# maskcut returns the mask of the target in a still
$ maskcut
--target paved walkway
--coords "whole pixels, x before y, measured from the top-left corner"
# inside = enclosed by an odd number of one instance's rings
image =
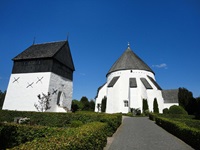
[[[192,150],[194,149],[179,139],[174,136],[155,124],[154,122],[150,120],[146,117],[123,117],[123,121],[122,125],[121,125],[113,136],[113,137],[109,139],[108,143],[104,150]]]

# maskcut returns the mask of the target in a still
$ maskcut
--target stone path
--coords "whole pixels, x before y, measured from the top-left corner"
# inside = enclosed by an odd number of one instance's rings
[[[113,137],[109,138],[108,141],[107,146],[103,149],[106,150],[193,150],[193,148],[174,136],[155,124],[154,122],[150,120],[146,117],[123,117],[123,121],[122,125],[121,125],[113,136]]]

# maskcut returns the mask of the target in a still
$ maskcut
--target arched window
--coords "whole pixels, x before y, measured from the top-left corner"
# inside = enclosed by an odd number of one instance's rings
[[[61,96],[62,92],[60,91],[58,92],[57,101],[57,105],[60,106]]]

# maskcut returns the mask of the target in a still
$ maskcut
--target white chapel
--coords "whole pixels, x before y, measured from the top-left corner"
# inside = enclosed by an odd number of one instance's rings
[[[4,110],[30,111],[37,111],[34,104],[37,104],[39,99],[42,94],[50,95],[50,108],[46,111],[55,112],[65,112],[70,110],[71,106],[73,90],[73,73],[75,69],[68,41],[59,41],[57,42],[53,42],[38,44],[34,44],[29,47],[17,56],[13,58],[14,63],[7,90],[7,92],[3,106]]]
[[[178,105],[178,89],[170,90],[163,90],[157,83],[155,78],[155,74],[151,68],[139,57],[132,51],[128,43],[128,47],[121,56],[112,66],[106,75],[107,79],[106,83],[99,87],[97,91],[95,107],[95,112],[98,112],[99,110],[98,106],[101,106],[102,100],[105,96],[107,98],[106,105],[106,113],[126,113],[130,112],[131,108],[136,109],[140,109],[142,112],[143,103],[143,99],[147,100],[149,111],[153,111],[153,102],[156,97],[160,114],[164,108],[168,108],[173,105]]]

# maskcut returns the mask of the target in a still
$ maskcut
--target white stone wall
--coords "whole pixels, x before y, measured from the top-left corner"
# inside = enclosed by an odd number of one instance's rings
[[[107,95],[107,84],[104,84],[103,88],[102,86],[101,88],[97,94],[97,96],[95,102],[95,112],[98,112],[98,109],[97,105],[100,104],[100,106],[103,98],[105,98],[103,97]],[[101,112],[101,108],[99,111],[100,112]]]
[[[151,77],[155,80],[155,75],[151,72],[139,70],[120,70],[122,71],[117,71],[112,73],[108,75],[107,79],[107,83],[108,85],[113,78],[113,77],[120,76],[120,77],[114,86],[108,88],[107,86],[100,90],[99,92],[100,94],[103,89],[105,94],[105,90],[107,87],[107,93],[106,91],[107,98],[107,102],[106,113],[119,113],[117,112],[127,113],[130,111],[129,108],[139,108],[142,112],[142,105],[143,105],[142,101],[143,99],[147,99],[150,111],[153,111],[153,102],[154,98],[157,98],[158,103],[160,111],[160,113],[163,108],[163,100],[161,91],[157,89],[147,76],[147,75]],[[129,85],[129,78],[136,78],[137,84],[137,88],[130,88]],[[146,79],[150,84],[153,88],[154,89],[146,89],[140,79],[141,78],[146,78]],[[124,104],[124,100],[128,100],[129,104],[129,107],[125,107]],[[97,100],[99,101],[98,97]]]
[[[11,74],[10,80],[8,86],[6,95],[5,100],[3,105],[3,109],[13,110],[26,111],[37,111],[35,107],[34,108],[34,103],[37,103],[38,99],[38,95],[43,93],[47,94],[48,92],[49,83],[50,77],[50,73],[22,73],[20,74]],[[38,81],[39,78],[42,81]],[[18,79],[16,82],[15,79]]]
[[[51,103],[51,109],[48,111],[59,112],[67,112],[62,108],[60,108],[63,106],[67,107],[70,109],[71,105],[72,95],[72,81],[67,80],[53,73],[48,72],[44,72],[42,73],[29,73],[11,74],[10,80],[8,86],[7,92],[3,106],[4,111],[5,109],[9,110],[30,111],[37,111],[37,110],[34,105],[35,103],[38,104],[38,95],[43,93],[46,94],[49,92],[51,96],[50,95]],[[59,91],[62,91],[63,95],[65,95],[63,99],[64,100],[61,104],[61,107],[58,106],[57,105],[57,96]],[[57,92],[53,94],[53,90],[57,90]]]
[[[51,74],[49,88],[49,90],[48,90],[51,94],[52,95],[51,99],[51,109],[47,111],[56,112],[66,112],[66,110],[62,107],[66,107],[67,109],[67,110],[71,110],[72,97],[73,91],[73,82],[70,80],[62,77],[56,74],[52,73]],[[57,106],[57,102],[59,98],[60,96],[60,100],[58,105]],[[61,93],[59,97],[59,92]]]

